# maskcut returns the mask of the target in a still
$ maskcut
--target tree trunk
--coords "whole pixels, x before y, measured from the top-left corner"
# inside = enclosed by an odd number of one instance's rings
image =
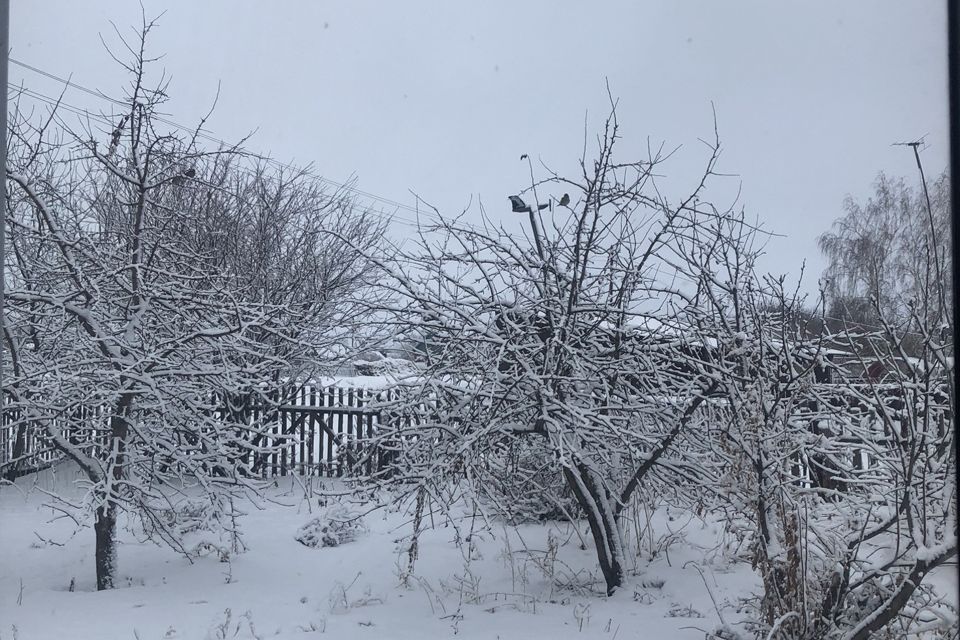
[[[114,582],[117,563],[116,533],[117,511],[115,504],[108,499],[106,503],[97,509],[94,527],[96,539],[95,554],[96,577],[98,590],[114,589]]]
[[[906,605],[929,571],[937,567],[957,553],[957,547],[955,543],[944,547],[931,559],[916,560],[910,572],[899,584],[891,596],[879,606],[865,615],[859,624],[845,635],[845,640],[868,640],[878,631],[882,629],[898,616]]]
[[[600,568],[605,580],[607,595],[612,595],[616,589],[623,585],[625,573],[623,563],[623,541],[612,503],[604,488],[585,465],[577,464],[575,469],[564,468],[565,478],[586,516],[596,547]]]
[[[113,457],[109,472],[112,478],[105,479],[107,488],[103,504],[97,509],[94,526],[96,538],[95,557],[98,590],[113,589],[117,564],[116,531],[118,508],[114,493],[125,475],[127,440],[129,429],[128,420],[132,410],[135,394],[127,392],[121,395],[115,413],[110,420]]]

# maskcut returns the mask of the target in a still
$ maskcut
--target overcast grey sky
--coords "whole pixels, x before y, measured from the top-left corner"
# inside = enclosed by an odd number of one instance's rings
[[[479,196],[492,219],[510,218],[507,196],[529,185],[528,168],[518,157],[525,152],[562,171],[573,170],[582,148],[585,120],[593,132],[606,114],[605,78],[619,101],[625,153],[642,151],[649,141],[683,147],[665,168],[672,186],[686,184],[702,166],[706,153],[696,138],[712,136],[711,101],[715,106],[724,150],[720,170],[737,175],[717,183],[711,195],[724,203],[742,186],[740,203],[771,230],[785,235],[769,243],[763,268],[796,275],[804,258],[808,261],[807,290],[814,290],[822,265],[815,240],[842,211],[843,196],[866,197],[878,170],[918,180],[910,152],[891,143],[927,136],[924,160],[929,175],[947,167],[948,139],[945,2],[929,0],[658,2],[601,1],[368,2],[143,0],[148,16],[166,11],[151,42],[152,53],[166,55],[156,67],[171,76],[169,114],[177,122],[194,123],[211,105],[220,82],[219,104],[207,128],[220,139],[235,140],[256,129],[248,147],[287,162],[312,163],[319,174],[340,181],[355,173],[363,190],[412,205],[411,189],[451,216]],[[125,79],[99,40],[117,44],[109,20],[125,30],[140,23],[140,6],[130,1],[12,0],[11,57],[117,96]],[[13,65],[10,80],[52,94],[56,84]],[[110,109],[91,97],[69,90],[65,101],[86,108]]]

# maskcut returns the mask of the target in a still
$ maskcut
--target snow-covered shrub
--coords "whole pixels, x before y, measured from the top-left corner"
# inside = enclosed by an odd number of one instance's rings
[[[702,439],[715,461],[724,501],[749,541],[752,565],[762,583],[748,627],[759,637],[804,640],[900,638],[956,626],[955,613],[932,597],[932,587],[921,583],[928,574],[957,555],[953,435],[945,426],[955,411],[948,355],[952,346],[939,339],[937,330],[916,313],[910,326],[898,324],[878,305],[874,312],[885,321],[881,332],[820,334],[806,341],[807,328],[789,319],[799,316],[800,301],[777,281],[746,280],[736,287],[743,293],[734,300],[723,297],[731,283],[704,279],[701,290],[716,288],[714,313],[700,313],[700,343],[711,337],[721,346],[711,355],[724,399],[716,402],[716,427]],[[849,353],[869,351],[886,364],[896,382],[865,382],[822,357],[829,344]],[[753,278],[745,268],[734,270]],[[930,300],[944,298],[931,291]],[[910,351],[923,357],[904,357]]]
[[[196,498],[183,500],[166,507],[155,507],[148,512],[154,516],[153,518],[144,517],[141,519],[144,532],[150,538],[162,537],[166,534],[178,538],[187,534],[199,531],[212,531],[217,530],[224,515],[223,505],[209,499]]]
[[[517,440],[513,442],[489,461],[494,471],[485,487],[487,505],[508,522],[516,524],[554,520],[563,520],[582,517],[582,511],[553,456],[535,443]]]
[[[412,372],[415,368],[415,363],[402,358],[387,357],[376,351],[371,351],[363,355],[352,363],[357,375],[367,376],[371,376],[391,374],[400,374]]]
[[[212,530],[214,523],[222,517],[221,505],[204,499],[185,500],[172,514],[182,534],[202,530]]]
[[[324,514],[309,521],[298,530],[295,539],[309,548],[327,547],[335,547],[341,544],[352,542],[368,531],[366,526],[359,515],[352,512],[342,505],[337,505],[327,510]]]

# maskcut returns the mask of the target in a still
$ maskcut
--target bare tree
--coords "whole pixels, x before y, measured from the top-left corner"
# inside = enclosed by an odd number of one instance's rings
[[[396,304],[371,309],[422,349],[426,367],[417,377],[401,382],[402,400],[388,408],[394,417],[377,435],[375,446],[396,458],[380,478],[448,506],[457,495],[496,497],[486,479],[517,471],[508,463],[513,445],[522,439],[541,452],[543,464],[562,476],[589,524],[608,593],[623,585],[626,569],[621,513],[637,491],[657,474],[698,475],[697,463],[671,455],[673,442],[692,423],[717,381],[689,355],[697,346],[684,343],[681,312],[690,302],[675,279],[689,277],[681,260],[690,245],[710,244],[725,214],[699,202],[706,182],[713,173],[720,146],[714,141],[701,182],[675,204],[657,192],[655,174],[667,157],[660,149],[642,161],[621,163],[613,156],[620,130],[614,110],[607,120],[593,157],[584,156],[577,180],[552,174],[512,199],[513,210],[527,219],[526,238],[513,237],[485,218],[482,228],[448,220],[421,232],[419,251],[405,253],[396,266],[384,265]]]
[[[347,185],[331,189],[307,171],[259,160],[247,167],[242,158],[218,156],[215,160],[191,168],[193,177],[170,191],[171,205],[197,212],[194,220],[174,231],[203,249],[211,272],[227,274],[231,288],[242,300],[294,307],[301,310],[288,330],[306,338],[301,345],[264,336],[276,346],[275,354],[287,364],[286,376],[315,375],[318,365],[328,373],[347,353],[345,336],[354,337],[364,329],[355,303],[374,293],[363,284],[376,279],[375,265],[362,257],[365,252],[384,258],[387,247],[383,241],[387,219],[357,205]],[[303,346],[320,347],[320,351],[304,350]]]
[[[844,320],[874,325],[879,319],[874,312],[877,305],[886,310],[887,320],[908,318],[910,302],[932,290],[925,279],[929,273],[949,284],[951,256],[949,241],[950,201],[950,182],[946,171],[929,185],[914,189],[902,179],[894,179],[881,172],[876,179],[874,195],[862,204],[849,197],[844,202],[845,214],[834,223],[832,230],[820,236],[819,245],[829,264],[824,274],[829,316]],[[949,285],[945,293],[950,304]]]
[[[720,505],[730,510],[729,522],[750,532],[754,564],[763,581],[757,635],[769,638],[841,638],[862,640],[884,630],[893,637],[949,627],[955,617],[923,581],[928,573],[956,555],[955,434],[949,425],[954,415],[952,352],[946,296],[932,288],[946,286],[929,271],[917,274],[925,289],[917,291],[905,319],[875,298],[873,312],[881,325],[868,334],[854,328],[816,335],[803,322],[824,326],[800,311],[803,299],[785,291],[783,280],[760,279],[751,271],[752,255],[740,252],[743,243],[716,244],[716,259],[725,269],[699,268],[702,299],[696,331],[703,341],[714,339],[718,347],[706,353],[720,381],[716,418],[710,430],[714,458],[725,471],[718,478],[726,493]],[[851,357],[882,364],[884,379],[865,381],[838,362]],[[937,269],[931,260],[923,269]]]
[[[362,246],[374,229],[352,233],[350,211],[343,197],[325,200],[314,187],[261,171],[243,179],[236,170],[227,175],[235,189],[209,179],[242,158],[238,149],[202,150],[193,136],[159,129],[158,111],[166,98],[166,85],[148,86],[145,41],[154,23],[145,22],[136,41],[122,40],[134,61],[124,65],[132,76],[121,115],[83,120],[77,129],[55,111],[39,122],[17,111],[12,119],[9,177],[14,187],[7,201],[9,267],[3,327],[12,372],[6,380],[7,408],[24,430],[80,467],[86,492],[79,501],[59,496],[58,509],[81,524],[94,519],[97,589],[112,588],[117,572],[116,529],[121,512],[140,519],[144,530],[191,557],[211,549],[209,541],[190,544],[188,532],[213,523],[234,533],[234,497],[259,495],[250,469],[251,456],[272,451],[260,445],[266,426],[224,409],[225,399],[274,385],[291,371],[291,352],[301,353],[300,365],[326,352],[338,313],[335,298],[363,268],[345,250],[334,260],[335,244],[315,237],[330,220],[340,220],[339,231]],[[258,221],[258,229],[205,226],[236,213],[242,223]],[[279,236],[262,257],[254,255],[271,233]],[[303,237],[297,225],[303,219],[315,220]],[[230,230],[215,247],[212,233]],[[265,199],[247,204],[259,187]],[[326,218],[310,208],[324,206]]]
[[[379,339],[360,311],[376,299],[377,289],[367,284],[377,279],[376,266],[364,253],[387,259],[386,217],[358,207],[347,185],[331,190],[307,171],[274,164],[259,158],[250,166],[245,156],[222,155],[189,167],[192,177],[171,185],[165,196],[169,207],[194,212],[190,219],[169,233],[189,244],[193,242],[205,257],[204,270],[219,277],[237,299],[249,304],[268,305],[290,310],[276,319],[278,326],[249,329],[259,343],[268,347],[272,366],[269,385],[258,384],[238,390],[226,399],[234,420],[247,423],[257,410],[264,421],[278,420],[278,407],[291,401],[299,386],[280,381],[306,382],[320,375],[331,375],[348,359]],[[235,353],[235,357],[263,367],[261,352]],[[263,437],[255,435],[251,444],[259,445]]]

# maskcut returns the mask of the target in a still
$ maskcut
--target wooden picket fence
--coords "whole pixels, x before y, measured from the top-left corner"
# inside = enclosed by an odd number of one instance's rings
[[[359,443],[372,439],[380,422],[380,414],[374,405],[396,398],[396,393],[389,389],[372,389],[343,386],[322,386],[304,385],[282,389],[276,396],[277,402],[252,401],[243,408],[244,418],[264,427],[264,436],[254,443],[259,449],[267,449],[270,453],[247,453],[243,461],[257,475],[263,477],[282,476],[290,474],[332,476],[342,476],[360,457]],[[38,430],[20,421],[20,416],[14,411],[4,411],[0,417],[0,477],[15,477],[43,469],[61,460],[64,456],[45,441]],[[75,433],[97,417],[92,409],[82,408],[59,420],[55,427],[69,439],[83,438],[89,435]],[[362,463],[365,472],[370,473],[379,463],[379,456],[363,452]]]
[[[306,475],[341,476],[360,458],[359,443],[372,441],[380,421],[380,411],[369,406],[395,399],[395,392],[389,389],[376,390],[335,386],[322,387],[304,386],[285,391],[284,401],[275,407],[254,405],[251,410],[252,420],[261,420],[270,426],[269,435],[259,444],[274,450],[267,454],[252,454],[247,462],[255,473],[265,477],[293,474]],[[380,461],[376,453],[369,455],[362,455],[364,471],[370,474]]]
[[[265,427],[263,437],[252,443],[264,453],[247,452],[241,462],[255,475],[263,478],[293,474],[308,476],[341,476],[355,470],[368,474],[382,467],[386,453],[369,450],[369,443],[376,434],[381,417],[378,405],[396,399],[397,391],[389,389],[371,389],[346,386],[300,385],[282,389],[268,402],[250,400],[243,409],[244,419]],[[0,478],[12,478],[49,467],[62,459],[63,455],[41,437],[40,430],[23,424],[16,412],[7,410],[0,417]],[[81,407],[56,420],[55,425],[65,437],[79,441],[90,440],[90,425],[102,419],[95,409]],[[857,471],[866,471],[873,466],[869,444],[853,438],[844,440],[845,449],[840,466]],[[814,478],[809,462],[797,455],[793,471],[799,483],[809,485]],[[949,428],[949,416],[945,416],[944,428]],[[718,414],[715,419],[719,424],[725,418]],[[887,436],[878,435],[877,444]]]

